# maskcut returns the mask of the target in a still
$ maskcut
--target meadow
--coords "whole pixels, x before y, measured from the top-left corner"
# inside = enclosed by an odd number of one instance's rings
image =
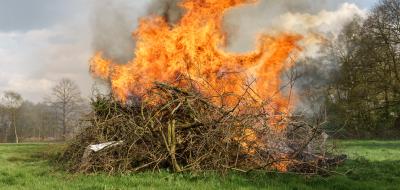
[[[254,189],[303,190],[314,189],[321,190],[328,189],[371,190],[380,189],[395,190],[400,189],[400,141],[363,141],[353,140],[337,142],[338,150],[349,155],[349,159],[346,163],[335,170],[336,174],[327,177],[317,176],[302,176],[290,174],[259,172],[253,172],[245,174],[232,172],[223,176],[210,172],[199,174],[172,174],[167,171],[152,173],[126,174],[115,176],[110,176],[106,174],[93,174],[89,175],[68,173],[64,171],[48,158],[49,153],[58,150],[61,145],[57,144],[0,144],[0,190],[23,190],[72,189],[95,190],[99,189],[106,190],[129,189],[225,189]]]

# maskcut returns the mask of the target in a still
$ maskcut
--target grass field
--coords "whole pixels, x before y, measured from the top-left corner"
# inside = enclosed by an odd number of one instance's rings
[[[224,177],[214,174],[171,174],[167,172],[134,174],[117,176],[108,176],[104,174],[88,175],[66,173],[52,166],[49,161],[43,158],[43,153],[60,145],[36,144],[22,144],[18,145],[8,144],[0,144],[0,190],[25,189],[29,190],[66,189],[82,189],[86,190],[95,189],[113,190],[122,189],[240,189],[274,189],[291,190],[314,189],[318,190],[329,189],[369,190],[382,189],[391,189],[396,190],[400,189],[400,141],[343,141],[339,143],[342,150],[350,156],[350,160],[345,165],[338,168],[336,172],[341,173],[349,172],[346,176],[338,175],[327,177],[312,177],[260,172],[255,172],[247,174],[232,173]]]

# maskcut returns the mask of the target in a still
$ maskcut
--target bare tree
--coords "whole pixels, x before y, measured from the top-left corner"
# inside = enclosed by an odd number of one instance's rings
[[[52,92],[51,102],[57,111],[60,115],[59,119],[60,119],[62,127],[62,137],[64,141],[67,135],[69,122],[74,119],[79,112],[82,104],[83,99],[82,99],[80,90],[75,82],[69,79],[64,78],[60,80],[60,81],[57,85],[53,87]]]
[[[8,124],[9,126],[8,125],[9,129],[12,123],[14,131],[15,139],[15,143],[19,143],[19,139],[18,134],[16,119],[18,112],[18,111],[21,106],[23,102],[23,100],[20,94],[17,93],[12,91],[5,91],[2,100],[4,106],[8,112],[9,114],[10,120]]]

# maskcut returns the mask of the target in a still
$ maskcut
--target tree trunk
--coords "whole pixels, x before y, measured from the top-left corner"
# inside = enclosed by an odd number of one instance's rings
[[[62,116],[63,118],[62,119],[63,135],[63,141],[67,140],[66,139],[66,112],[65,103],[63,103],[63,108],[62,112],[63,110]]]
[[[8,122],[8,126],[5,128],[4,141],[6,143],[8,143],[8,137],[9,129],[11,129],[11,122]]]
[[[12,115],[13,121],[14,131],[15,139],[15,143],[18,144],[19,142],[19,140],[17,130],[16,120],[15,111]]]
[[[42,130],[41,132],[42,125],[39,125],[38,130],[38,137],[39,141],[42,141],[43,140],[42,135]]]

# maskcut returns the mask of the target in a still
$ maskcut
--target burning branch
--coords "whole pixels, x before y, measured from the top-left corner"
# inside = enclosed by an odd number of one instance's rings
[[[230,169],[241,171],[260,169],[286,171],[297,170],[300,163],[317,163],[316,159],[311,161],[305,160],[304,148],[314,139],[314,135],[301,137],[307,140],[306,144],[299,144],[298,139],[289,142],[287,130],[290,126],[289,109],[292,89],[289,96],[282,92],[281,74],[292,65],[301,49],[298,44],[302,37],[294,34],[283,34],[275,36],[262,35],[259,39],[259,44],[255,51],[245,54],[236,54],[223,52],[225,36],[221,23],[224,12],[235,6],[249,1],[243,0],[210,0],[206,1],[186,0],[181,5],[187,11],[178,24],[172,28],[162,17],[152,17],[141,20],[139,28],[135,33],[137,44],[135,51],[135,59],[124,65],[119,65],[103,57],[100,52],[91,59],[91,70],[94,75],[110,81],[113,92],[113,96],[100,96],[93,100],[93,113],[87,118],[85,131],[70,144],[63,157],[72,171],[94,172],[99,171],[117,172],[164,169],[168,168],[176,172],[210,170],[224,171]],[[84,164],[81,160],[86,146],[110,141],[123,141],[124,145],[111,148],[86,156]],[[305,124],[302,128],[307,133],[313,129]],[[289,146],[294,141],[300,148],[294,149]],[[321,163],[314,166],[324,167]],[[292,82],[288,85],[293,87]]]

